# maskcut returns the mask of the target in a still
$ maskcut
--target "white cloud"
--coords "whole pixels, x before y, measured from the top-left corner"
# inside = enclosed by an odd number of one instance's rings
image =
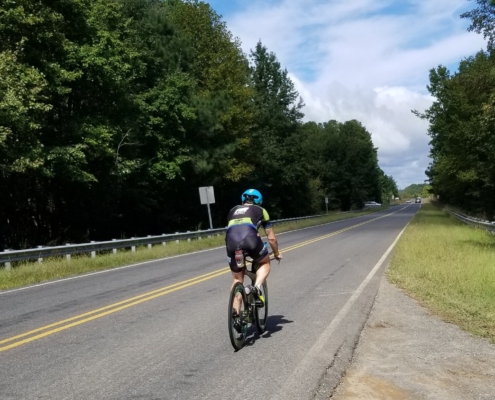
[[[321,122],[333,119],[341,121],[357,119],[372,133],[373,141],[378,148],[380,166],[388,174],[393,175],[401,188],[425,180],[424,170],[428,167],[428,148],[427,123],[411,114],[412,109],[425,110],[433,100],[426,92],[429,70],[440,64],[451,65],[485,47],[485,43],[479,35],[466,32],[468,22],[458,17],[470,4],[463,0],[285,0],[275,2],[238,0],[238,4],[246,4],[243,10],[226,16],[228,28],[242,40],[244,52],[248,53],[260,39],[288,70],[306,104],[306,119]]]
[[[355,119],[361,122],[372,135],[373,143],[377,147],[381,167],[388,174],[394,176],[400,187],[404,187],[411,183],[421,183],[425,179],[424,172],[428,165],[428,146],[429,138],[426,134],[428,126],[426,122],[413,115],[411,110],[416,109],[423,112],[433,101],[431,96],[412,91],[405,87],[382,87],[373,89],[361,88],[350,89],[337,82],[318,88],[311,85],[305,85],[293,76],[295,84],[306,103],[306,120],[322,122],[332,119],[343,121]]]

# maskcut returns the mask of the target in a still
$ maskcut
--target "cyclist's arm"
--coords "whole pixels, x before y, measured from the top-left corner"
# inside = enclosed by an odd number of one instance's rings
[[[280,260],[282,256],[279,252],[278,242],[276,238],[275,234],[272,228],[272,223],[269,216],[267,211],[263,208],[263,214],[262,225],[264,229],[268,239],[271,248],[275,257],[275,258]]]
[[[267,236],[270,246],[273,251],[274,256],[278,257],[279,253],[278,241],[272,228],[270,226],[269,228],[265,228],[265,232]]]

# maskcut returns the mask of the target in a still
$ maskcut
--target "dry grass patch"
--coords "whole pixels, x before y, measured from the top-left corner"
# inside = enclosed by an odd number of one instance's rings
[[[424,204],[407,229],[396,247],[390,268],[387,273],[390,280],[405,290],[412,296],[447,321],[454,323],[474,334],[488,338],[495,343],[495,237],[483,230],[471,227],[446,214],[432,204]]]

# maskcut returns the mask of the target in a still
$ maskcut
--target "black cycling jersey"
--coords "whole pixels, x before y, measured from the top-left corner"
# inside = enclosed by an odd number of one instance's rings
[[[234,226],[247,225],[251,226],[258,231],[261,226],[266,229],[271,227],[272,225],[267,212],[265,209],[256,205],[247,204],[234,207],[228,214],[228,230]]]
[[[234,257],[236,249],[243,249],[255,262],[264,258],[268,255],[268,250],[265,246],[258,233],[259,228],[262,226],[266,229],[272,226],[268,213],[265,209],[256,205],[246,204],[234,207],[228,214],[228,227],[225,238],[227,250],[227,254],[230,268],[234,272],[240,272],[241,270],[237,265]]]

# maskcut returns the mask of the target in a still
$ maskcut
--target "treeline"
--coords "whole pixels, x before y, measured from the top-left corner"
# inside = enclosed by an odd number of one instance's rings
[[[366,200],[383,201],[398,191],[394,181],[381,171],[369,132],[358,121],[317,123],[302,123],[304,105],[286,71],[261,42],[246,56],[221,19],[208,4],[192,0],[4,0],[0,10],[0,249],[157,234],[189,229],[206,228],[206,207],[199,205],[198,186],[215,186],[216,204],[211,207],[215,226],[225,226],[227,210],[239,202],[242,191],[250,187],[258,188],[266,198],[265,204],[274,218],[313,214],[322,211],[325,196],[330,197],[332,209],[360,208]]]
[[[412,184],[399,191],[400,198],[429,197],[431,193],[430,192],[432,188],[431,185],[427,184]]]
[[[429,131],[432,163],[426,172],[436,195],[439,195],[442,202],[456,205],[471,213],[483,214],[492,221],[495,213],[495,39],[495,6],[493,1],[485,0],[476,0],[477,7],[461,16],[472,20],[469,30],[481,33],[488,39],[487,49],[460,62],[459,71],[451,74],[444,65],[430,71],[430,84],[427,88],[436,99],[432,106],[423,114],[417,114],[430,122]]]

